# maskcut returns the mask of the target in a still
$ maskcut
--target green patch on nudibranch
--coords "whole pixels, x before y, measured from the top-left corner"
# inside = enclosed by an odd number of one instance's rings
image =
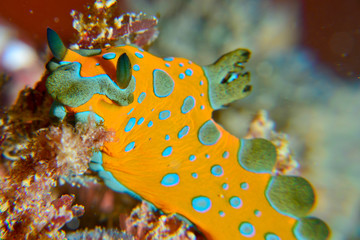
[[[239,151],[238,158],[239,164],[244,168],[250,171],[258,173],[272,172],[275,165],[276,159],[276,150],[274,146],[268,141],[264,139],[242,139]]]
[[[328,237],[330,233],[329,229],[325,223],[321,220],[317,218],[313,217],[303,217],[305,218],[300,218],[297,222],[294,228],[294,233],[296,237],[300,240],[326,240]]]
[[[296,217],[301,217],[306,216],[313,206],[315,200],[315,196],[312,188],[308,181],[301,177],[293,176],[273,176],[270,181],[268,187],[266,194],[267,197],[272,206],[279,211],[285,214]]]

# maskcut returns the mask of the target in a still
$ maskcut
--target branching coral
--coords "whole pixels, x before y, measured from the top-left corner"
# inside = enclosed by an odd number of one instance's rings
[[[58,230],[66,223],[76,216],[82,215],[84,209],[80,206],[71,206],[75,196],[64,195],[59,198],[52,196],[52,188],[56,185],[56,181],[58,177],[62,176],[83,174],[86,170],[93,150],[99,148],[103,142],[111,140],[111,133],[105,131],[102,126],[97,125],[94,121],[90,121],[89,124],[77,124],[75,128],[71,126],[64,124],[57,126],[52,126],[38,130],[28,142],[24,142],[25,146],[22,150],[18,152],[20,159],[10,164],[9,172],[0,178],[1,193],[0,194],[0,206],[1,210],[0,217],[0,236],[5,239],[63,239],[65,236],[63,232]],[[9,127],[7,130],[15,128]]]

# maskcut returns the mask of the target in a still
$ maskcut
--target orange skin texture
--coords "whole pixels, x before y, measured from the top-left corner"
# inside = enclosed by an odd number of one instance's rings
[[[134,52],[141,52],[136,48],[131,46],[104,48],[99,56],[83,57],[69,49],[63,61],[78,62],[82,65],[80,75],[84,77],[90,77],[106,73],[114,81],[116,77],[116,58],[126,51],[132,66],[136,64],[140,66],[140,71],[132,71],[132,75],[136,80],[136,87],[134,93],[134,101],[127,106],[119,106],[109,99],[105,95],[95,94],[87,103],[75,108],[66,107],[67,112],[74,113],[92,111],[104,119],[104,127],[116,133],[114,141],[105,143],[101,150],[103,155],[103,168],[111,173],[122,184],[166,213],[177,213],[184,216],[196,225],[208,239],[224,240],[235,239],[248,239],[239,232],[239,225],[243,222],[249,222],[255,227],[255,233],[250,239],[265,239],[265,233],[275,233],[280,239],[287,240],[296,239],[291,231],[297,219],[279,213],[271,206],[266,198],[265,193],[271,174],[267,173],[255,173],[245,170],[238,162],[238,153],[240,146],[240,140],[226,131],[219,125],[215,124],[221,134],[217,142],[212,145],[204,145],[199,141],[198,132],[201,125],[212,118],[213,109],[210,104],[208,96],[208,81],[201,67],[183,58],[175,58],[171,62],[142,51],[143,58],[136,57]],[[175,83],[173,92],[169,96],[160,98],[154,94],[153,77],[153,69],[161,69],[165,71],[171,76]],[[196,196],[207,196],[211,201],[211,208],[203,213],[195,210],[192,206],[192,199]],[[160,181],[167,173],[177,173],[180,179],[179,183],[174,186],[163,186]],[[193,96],[195,100],[195,107],[185,114],[180,111],[184,99],[188,96]],[[144,117],[144,121],[141,125],[136,124],[130,132],[124,132],[125,127],[131,117],[139,118]],[[233,196],[238,196],[242,201],[241,207],[235,208],[229,204],[229,199]],[[210,170],[215,163],[223,167],[223,174],[215,177]],[[172,115],[164,120],[159,120],[159,111],[170,110]],[[186,125],[190,127],[189,133],[179,140],[178,133]],[[192,75],[181,79],[177,76],[188,68],[193,70]],[[116,53],[117,57],[111,60],[102,59],[102,55],[108,52]],[[161,154],[167,146],[172,146],[173,150],[171,155],[166,157]],[[131,142],[135,142],[135,147],[130,151],[126,152],[125,147]],[[142,91],[146,93],[144,100],[139,104],[137,100]],[[249,189],[242,189],[239,185],[243,182],[248,183]],[[189,161],[190,154],[197,156],[195,160]],[[222,157],[225,150],[229,153],[227,158]],[[227,189],[222,188],[223,183],[229,184]],[[255,209],[262,213],[258,216],[254,213]],[[147,127],[149,121],[153,121],[153,126]],[[222,217],[218,211],[222,211],[226,214]],[[192,177],[192,173],[197,173],[197,178]],[[166,140],[165,135],[170,135],[170,139]],[[165,62],[171,65],[165,67]],[[132,113],[128,114],[133,107]]]

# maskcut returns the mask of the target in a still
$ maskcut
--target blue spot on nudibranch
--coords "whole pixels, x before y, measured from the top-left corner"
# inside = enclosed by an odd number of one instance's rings
[[[185,74],[184,73],[180,73],[179,76],[180,79],[184,79],[185,78]]]
[[[203,81],[201,80],[199,84],[200,84],[201,87],[203,85]]]
[[[185,65],[183,63],[179,63],[179,66],[182,67]]]
[[[226,216],[224,215],[226,214],[222,211],[219,211],[219,215],[222,217]]]
[[[228,190],[229,186],[227,183],[223,183],[222,186],[222,187],[224,190]]]
[[[136,63],[133,67],[134,72],[135,71],[139,71],[140,70],[140,66],[137,64]]]
[[[174,59],[174,57],[167,57],[163,58],[165,61],[173,61]]]
[[[146,94],[147,93],[143,92],[139,95],[138,99],[138,103],[142,103],[142,102],[146,96]]]
[[[197,173],[193,173],[191,174],[193,178],[197,178],[198,176],[198,174]]]
[[[211,174],[213,174],[215,176],[219,177],[223,175],[223,168],[219,165],[215,165],[211,167]]]
[[[229,157],[229,152],[227,151],[225,151],[222,156],[222,157],[226,159],[227,158]]]
[[[276,234],[270,233],[266,233],[265,236],[265,240],[281,240],[280,237],[279,238]]]
[[[191,69],[186,69],[185,74],[188,76],[192,76],[193,72],[193,70]]]
[[[242,235],[246,237],[251,237],[255,235],[255,229],[253,225],[248,222],[242,222],[239,227],[239,230]]]
[[[161,183],[163,186],[170,187],[177,185],[180,181],[179,175],[175,173],[171,173],[167,174],[162,178]]]
[[[126,131],[124,132],[128,132],[131,131],[134,126],[136,122],[136,118],[130,118],[124,130]]]
[[[160,120],[164,120],[170,117],[171,113],[169,110],[163,110],[165,111],[161,111],[159,114],[159,118]]]
[[[108,60],[114,59],[116,56],[116,54],[114,53],[105,53],[102,57],[103,59]]]
[[[188,113],[190,111],[194,108],[195,104],[195,100],[194,97],[190,96],[187,96],[184,100],[182,105],[181,108],[181,112],[184,114]]]
[[[127,115],[131,114],[134,109],[133,107],[127,114]]]
[[[101,64],[99,63],[94,64],[97,66],[98,66]]]
[[[128,144],[125,148],[125,152],[129,152],[130,151],[133,149],[134,149],[135,145],[135,142],[132,142]]]
[[[196,156],[194,155],[190,155],[189,158],[190,161],[194,161],[196,158]]]
[[[167,67],[170,67],[170,64],[169,63],[165,63],[166,68]]]
[[[170,146],[166,147],[162,153],[162,155],[163,157],[167,157],[171,155],[173,150],[174,149]]]
[[[147,125],[148,127],[152,127],[153,126],[153,122],[151,121],[149,121]]]
[[[257,217],[260,217],[261,215],[261,211],[257,210],[255,210],[254,213]]]
[[[135,52],[135,56],[139,58],[143,58],[143,54],[139,52]]]
[[[207,197],[203,196],[197,196],[192,199],[192,206],[197,212],[204,213],[211,209],[212,204],[211,200]]]
[[[189,129],[189,126],[184,126],[178,133],[178,138],[180,139],[187,135],[189,131],[190,127]]]
[[[240,208],[242,206],[242,202],[240,198],[236,196],[234,196],[230,198],[229,201],[230,205],[235,208]]]
[[[206,159],[207,158],[210,158],[210,155],[209,154],[205,154]]]
[[[166,135],[165,138],[165,140],[170,140],[170,136],[168,135]]]
[[[139,117],[139,121],[138,119],[137,125],[141,125],[144,121],[144,118],[142,116],[140,119]]]
[[[244,182],[243,181],[240,185],[240,186],[243,190],[247,190],[249,187],[248,183]]]

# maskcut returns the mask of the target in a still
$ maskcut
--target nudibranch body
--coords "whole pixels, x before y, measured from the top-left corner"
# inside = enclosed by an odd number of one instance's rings
[[[166,213],[176,213],[189,220],[202,231],[208,239],[224,240],[249,238],[270,240],[311,239],[327,239],[329,231],[325,223],[315,217],[306,217],[314,202],[314,194],[311,186],[304,178],[293,176],[276,176],[272,174],[276,158],[276,149],[269,141],[262,139],[240,140],[226,131],[212,119],[212,112],[226,104],[247,95],[251,89],[249,85],[249,73],[243,73],[243,65],[249,57],[249,52],[243,49],[239,49],[225,55],[212,65],[201,67],[188,60],[181,58],[159,58],[134,46],[112,47],[100,50],[82,50],[74,51],[66,49],[57,34],[49,29],[48,34],[49,45],[55,57],[47,65],[50,72],[46,85],[50,95],[55,99],[51,113],[62,120],[68,114],[74,114],[76,121],[86,121],[90,116],[103,123],[106,129],[116,131],[115,141],[105,143],[100,152],[95,152],[89,168],[98,172],[108,186],[117,191],[128,193],[137,198],[146,200]]]

